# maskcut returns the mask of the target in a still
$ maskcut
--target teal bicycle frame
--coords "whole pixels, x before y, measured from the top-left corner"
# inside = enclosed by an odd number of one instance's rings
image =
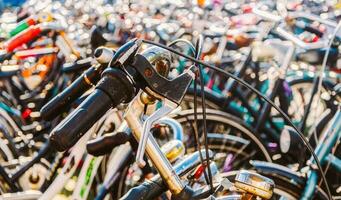
[[[4,109],[5,111],[9,113],[17,116],[20,117],[21,115],[20,111],[11,107],[10,107],[4,103],[2,102],[0,102],[0,108]]]
[[[339,108],[332,120],[325,133],[316,148],[315,153],[320,161],[322,166],[326,165],[326,164],[330,163],[330,165],[341,173],[341,159],[338,158],[331,153],[330,153],[335,144],[340,140],[341,136],[341,113]],[[311,169],[307,174],[307,178],[305,187],[301,196],[301,200],[307,200],[312,198],[316,188],[318,184],[318,171]],[[317,163],[311,157],[310,160],[313,165]]]

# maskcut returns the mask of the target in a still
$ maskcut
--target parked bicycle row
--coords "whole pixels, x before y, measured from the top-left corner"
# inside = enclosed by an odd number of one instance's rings
[[[177,199],[181,200],[192,199],[341,199],[341,150],[340,146],[341,130],[341,72],[341,39],[340,2],[318,1],[201,1],[72,1],[44,1],[28,0],[19,7],[3,9],[0,21],[0,199],[70,199],[74,200],[91,199]]]

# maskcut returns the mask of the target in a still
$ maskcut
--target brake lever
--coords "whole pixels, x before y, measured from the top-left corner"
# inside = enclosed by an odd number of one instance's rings
[[[159,74],[145,57],[140,54],[135,55],[133,63],[131,64],[142,77],[148,86],[144,88],[144,91],[152,96],[156,97],[158,99],[167,99],[179,105],[184,97],[189,86],[195,76],[194,72],[195,66],[192,66],[184,71],[181,75],[171,80],[169,80]]]
[[[111,66],[118,66],[116,65],[123,66],[128,60],[132,59],[132,57],[133,55],[134,57],[142,43],[142,40],[135,38],[134,38],[119,48],[115,54],[114,55],[111,62]]]
[[[154,122],[167,115],[175,109],[178,105],[175,103],[169,100],[165,99],[163,106],[151,115],[144,121],[143,126],[143,130],[139,143],[137,151],[136,162],[141,169],[143,167],[147,164],[144,160],[144,155],[146,146],[152,125]]]

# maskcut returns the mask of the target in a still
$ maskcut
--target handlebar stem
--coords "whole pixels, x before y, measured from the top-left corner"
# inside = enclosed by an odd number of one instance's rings
[[[181,193],[185,187],[181,181],[179,177],[175,172],[170,163],[162,152],[156,141],[152,135],[150,135],[146,144],[146,150],[147,154],[155,167],[158,171],[160,175],[165,182],[172,193],[176,195]],[[140,95],[136,95],[134,99],[130,104],[126,112],[124,117],[128,125],[131,129],[133,134],[137,141],[140,141],[143,131],[142,123],[139,117],[142,115],[144,109],[144,105],[140,99]]]

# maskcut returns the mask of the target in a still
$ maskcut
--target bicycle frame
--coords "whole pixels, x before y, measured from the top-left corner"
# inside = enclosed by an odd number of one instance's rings
[[[241,101],[242,105],[238,105],[235,107],[231,98],[224,98],[223,102],[221,102],[224,108],[226,108],[230,105],[233,106],[232,109],[244,110],[242,108],[246,108],[249,113],[246,113],[246,118],[253,118],[253,126],[258,133],[265,129],[274,139],[278,139],[279,137],[277,133],[269,128],[269,125],[273,126],[272,120],[269,121],[270,110],[271,108],[270,104],[266,103],[266,102],[262,105],[260,114],[252,105],[249,104],[248,99],[236,86],[236,81],[230,82],[229,80],[228,85],[227,92],[232,92],[234,97],[235,96]],[[288,45],[288,49],[281,67],[279,69],[282,74],[274,82],[273,87],[268,95],[271,100],[274,100],[275,97],[283,93],[281,86],[285,80],[284,76],[290,64],[290,62],[294,53],[294,46]],[[251,56],[248,56],[248,58],[245,62],[241,68],[241,71],[236,73],[237,77],[241,77],[245,72],[247,64],[251,61]],[[262,90],[264,91],[264,87]]]
[[[331,153],[330,153],[332,149],[341,137],[341,113],[339,108],[329,125],[328,129],[327,129],[315,150],[315,153],[320,161],[321,165],[325,165],[330,162],[333,167],[341,173],[341,159],[337,158]],[[318,172],[312,169],[307,173],[308,175],[305,188],[302,194],[301,200],[310,199],[314,195],[315,189],[318,184]],[[310,160],[313,165],[314,163],[312,157]]]
[[[70,154],[67,158],[66,163],[61,170],[61,173],[57,175],[53,181],[48,187],[46,191],[45,190],[43,194],[39,195],[39,199],[51,199],[62,190],[66,183],[72,176],[75,172],[78,166],[79,161],[82,159],[84,154],[86,150],[86,143],[90,137],[95,128],[97,124],[101,124],[101,121],[106,118],[103,116],[102,120],[95,124],[80,141],[76,144],[77,148],[73,148],[70,153]],[[18,191],[18,189],[14,183],[17,179],[23,175],[26,170],[34,165],[38,161],[47,153],[49,144],[46,143],[44,148],[39,152],[37,156],[34,157],[32,161],[25,165],[19,170],[11,177],[8,176],[3,167],[0,166],[0,173],[7,183],[11,185],[11,187]],[[18,193],[19,196],[23,195],[21,198],[25,199],[25,192],[21,193]],[[13,194],[8,198],[11,198],[17,194]]]
[[[73,148],[69,156],[68,156],[66,164],[63,167],[60,174],[55,178],[53,182],[43,194],[38,200],[47,200],[51,199],[62,190],[66,183],[72,176],[75,172],[81,159],[86,151],[86,144],[89,139],[94,131],[98,130],[98,126],[102,125],[107,117],[109,112],[105,115],[95,124],[88,131],[75,145],[78,148]],[[92,156],[88,155],[83,166],[77,182],[77,188],[76,190],[79,196],[74,193],[76,199],[86,199],[87,195],[89,191],[89,188],[94,177],[95,173],[90,173],[98,168],[102,158],[97,158],[95,161]],[[87,173],[91,174],[90,177],[85,177],[89,175]],[[83,180],[88,179],[84,184]]]
[[[77,148],[72,149],[71,153],[68,157],[66,163],[63,167],[61,171],[57,176],[52,183],[48,188],[42,195],[39,199],[40,200],[47,200],[51,199],[62,190],[65,185],[75,172],[78,166],[79,161],[81,160],[86,150],[86,143],[87,141],[90,137],[94,127],[92,127],[84,137],[79,140],[77,144],[76,143]]]
[[[103,158],[102,156],[98,157],[94,157],[94,156],[88,154],[85,159],[84,163],[78,178],[74,191],[72,195],[72,199],[78,200],[87,199],[91,186],[92,183],[95,177],[97,171]],[[106,175],[110,173],[111,174],[118,174],[119,172],[117,168],[116,170],[116,166],[118,166],[122,163],[124,163],[123,161],[128,159],[129,158],[123,156],[119,157],[123,159],[114,158],[110,159],[115,161],[115,167],[113,166],[109,167],[110,171]],[[116,131],[118,132],[127,131],[127,127],[126,123],[122,122],[118,129]],[[128,153],[130,156],[130,151],[129,150],[123,151],[121,151],[125,153],[124,155]],[[112,113],[109,110],[108,114]],[[101,133],[104,131],[98,131]],[[124,146],[126,145],[122,145],[120,146]]]

